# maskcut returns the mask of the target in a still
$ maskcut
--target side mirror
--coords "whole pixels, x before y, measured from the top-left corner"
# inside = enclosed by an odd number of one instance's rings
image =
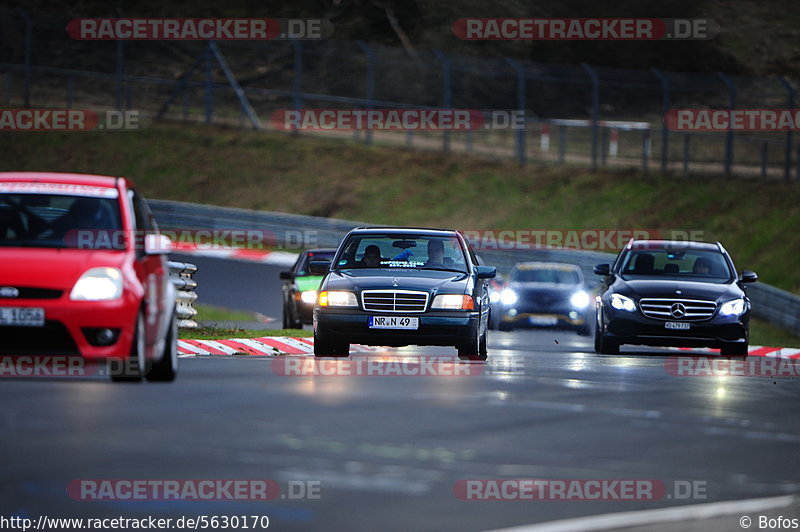
[[[603,276],[609,276],[611,272],[610,271],[610,265],[608,264],[599,264],[593,267],[593,271],[596,275]]]
[[[146,234],[144,241],[144,253],[147,255],[161,255],[168,254],[173,251],[172,241],[167,236],[159,234]]]
[[[495,278],[496,274],[496,267],[486,266],[476,266],[475,268],[477,279],[488,279]]]
[[[308,269],[310,273],[319,275],[323,275],[327,273],[331,265],[331,261],[310,261]]]
[[[279,274],[279,278],[282,280],[293,280],[294,276],[290,271],[281,271]]]
[[[755,272],[747,270],[743,270],[740,279],[741,283],[752,283],[758,281],[758,276]]]

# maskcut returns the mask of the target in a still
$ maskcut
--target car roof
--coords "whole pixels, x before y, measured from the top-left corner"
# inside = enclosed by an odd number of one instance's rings
[[[307,249],[303,251],[304,254],[321,253],[334,253],[338,250],[335,248],[317,248],[313,249]]]
[[[440,236],[446,234],[452,235],[453,233],[457,233],[457,231],[453,229],[425,228],[411,227],[386,226],[382,227],[378,226],[373,226],[369,227],[358,227],[353,229],[350,233],[369,234],[383,234],[396,232],[397,233],[414,233],[431,236]]]
[[[52,172],[0,172],[0,182],[35,182],[80,185],[115,188],[118,177],[87,174]],[[127,185],[130,185],[127,179],[123,178]]]
[[[536,261],[529,261],[515,264],[514,268],[519,270],[540,269],[567,269],[580,271],[580,266],[570,263],[558,262]]]
[[[671,240],[630,240],[626,246],[626,249],[687,249],[696,250],[721,251],[721,245],[717,242],[713,243],[693,241]]]

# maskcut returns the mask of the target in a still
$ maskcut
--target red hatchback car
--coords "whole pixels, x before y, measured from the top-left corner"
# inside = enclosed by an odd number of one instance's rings
[[[175,378],[178,366],[175,310],[176,292],[170,280],[167,256],[171,249],[170,240],[159,233],[146,202],[125,178],[62,173],[10,172],[0,174],[0,355],[30,355],[79,356],[92,361],[107,361],[112,379],[169,381]]]

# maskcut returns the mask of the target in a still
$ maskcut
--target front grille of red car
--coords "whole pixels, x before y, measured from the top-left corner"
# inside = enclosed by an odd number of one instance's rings
[[[79,350],[68,330],[62,323],[54,321],[47,321],[43,327],[28,327],[6,326],[0,327],[0,355],[80,355]]]
[[[12,299],[57,299],[61,297],[64,291],[54,289],[31,287],[26,287],[16,286],[17,287],[7,287],[17,289],[17,295]],[[11,298],[0,297],[0,300],[6,300]]]

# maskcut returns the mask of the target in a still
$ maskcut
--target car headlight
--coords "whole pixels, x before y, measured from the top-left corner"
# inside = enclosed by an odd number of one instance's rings
[[[317,304],[322,307],[353,307],[358,306],[356,298],[354,293],[345,291],[321,291],[317,298]]]
[[[315,290],[302,291],[300,297],[303,302],[309,304],[314,304],[317,298],[317,291]]]
[[[451,294],[442,294],[435,297],[431,307],[433,309],[464,310],[471,310],[475,308],[474,301],[471,295]]]
[[[633,300],[627,297],[620,294],[615,293],[611,295],[611,306],[616,309],[621,310],[630,311],[634,311],[636,308],[635,304]]]
[[[98,267],[87,270],[78,280],[74,286],[70,294],[70,299],[78,301],[108,301],[117,299],[121,297],[123,289],[123,282],[121,270],[111,267]]]
[[[743,313],[745,308],[745,303],[743,298],[739,298],[727,302],[722,305],[720,309],[720,315],[724,316],[733,315],[738,315]]]
[[[581,290],[573,294],[571,298],[571,305],[575,308],[581,309],[587,307],[590,300],[589,295],[585,291]]]
[[[500,295],[500,301],[505,305],[512,305],[517,302],[518,298],[517,294],[512,290],[507,288],[502,291]]]

